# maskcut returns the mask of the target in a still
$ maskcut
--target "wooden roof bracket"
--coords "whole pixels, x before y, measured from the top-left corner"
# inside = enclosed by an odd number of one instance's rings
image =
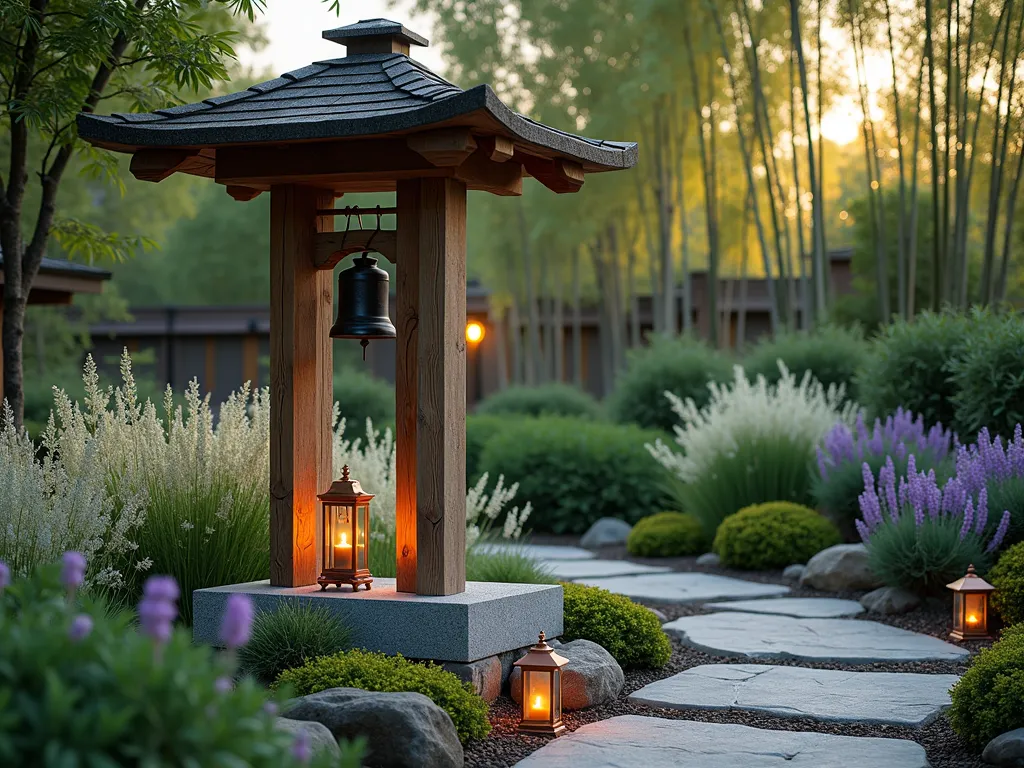
[[[397,264],[397,230],[360,229],[356,230],[318,233],[314,234],[314,264],[318,270],[331,270],[347,255],[366,251],[378,253],[393,264]]]

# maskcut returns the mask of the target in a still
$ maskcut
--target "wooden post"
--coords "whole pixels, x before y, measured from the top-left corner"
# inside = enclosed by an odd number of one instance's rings
[[[332,218],[317,217],[316,211],[333,206],[334,195],[327,191],[292,185],[274,185],[271,189],[271,281],[270,388],[271,395],[270,450],[271,454],[270,573],[271,585],[291,587],[313,585],[318,577],[317,516],[317,493],[327,489],[331,481],[332,445],[331,422],[332,396],[332,341],[328,335],[332,320],[332,272],[317,270],[314,264],[314,233],[332,229]]]
[[[396,527],[397,591],[410,593],[417,592],[417,477],[416,464],[418,361],[420,200],[421,182],[417,179],[398,181],[396,198],[398,238],[397,242],[398,258],[396,269],[396,327],[397,333],[396,356]]]
[[[416,462],[417,470],[417,594],[446,595],[465,592],[466,481],[465,472],[466,382],[466,185],[462,182],[448,178],[429,178],[420,180],[418,371]]]
[[[465,591],[466,480],[465,475],[466,355],[465,326],[466,186],[455,179],[434,178],[398,182],[398,278],[397,282],[398,356],[396,363],[397,491],[396,528],[399,590],[426,595],[449,595]]]

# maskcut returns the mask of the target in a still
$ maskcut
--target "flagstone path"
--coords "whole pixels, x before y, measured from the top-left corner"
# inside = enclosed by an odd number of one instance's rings
[[[672,572],[663,574],[651,574],[602,578],[578,578],[581,583],[602,588],[622,595],[663,603],[685,603],[734,598],[746,598],[776,596],[790,593],[790,588],[785,586],[751,582],[719,575],[703,573]]]
[[[704,603],[709,613],[685,616],[664,624],[664,630],[688,646],[716,655],[764,660],[793,659],[854,665],[878,662],[960,661],[970,652],[940,639],[873,621],[849,618],[865,611],[858,602],[842,599],[785,597],[790,588],[706,573],[688,573],[635,563],[595,559],[570,548],[533,546],[555,576],[654,603]],[[517,764],[517,768],[621,768],[625,766],[715,768],[928,768],[925,750],[916,741],[789,731],[625,714],[581,727],[551,742]],[[647,685],[627,697],[634,704],[658,709],[740,711],[763,717],[803,718],[823,722],[923,728],[950,705],[949,689],[958,681],[957,675],[816,669],[768,664],[721,663],[700,665]]]
[[[827,768],[929,768],[924,748],[910,740],[840,736],[818,733],[764,730],[741,725],[707,723],[630,715],[623,715],[583,726],[572,733],[556,738],[517,764],[516,768],[623,768],[631,766],[650,768]]]
[[[662,626],[666,632],[677,637],[686,645],[716,655],[731,655],[762,659],[797,659],[819,661],[833,661],[857,664],[890,661],[960,660],[968,657],[969,651],[934,637],[916,633],[878,622],[848,619],[803,619],[783,616],[734,612],[715,613],[682,617]]]
[[[949,689],[960,679],[956,675],[841,671],[785,666],[745,664],[716,664],[693,667],[671,677],[656,681],[629,695],[630,700],[654,707],[676,709],[740,710],[764,712],[781,717],[802,717],[827,722],[868,723],[920,727],[932,722],[950,703]]]
[[[725,611],[738,611],[752,613],[772,614],[800,618],[836,618],[857,615],[865,611],[864,607],[857,601],[832,598],[778,598],[774,599],[746,600],[710,603],[705,607],[710,610]]]

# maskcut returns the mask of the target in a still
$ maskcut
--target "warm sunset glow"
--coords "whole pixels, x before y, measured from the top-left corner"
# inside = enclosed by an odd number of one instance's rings
[[[479,343],[484,338],[485,330],[482,324],[476,321],[469,321],[466,326],[466,338],[469,343]]]
[[[534,699],[532,707],[535,710],[545,710],[546,708],[544,703],[542,697],[538,695]]]

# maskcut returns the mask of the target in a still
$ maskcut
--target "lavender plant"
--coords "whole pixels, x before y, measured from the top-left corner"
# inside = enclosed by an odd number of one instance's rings
[[[974,445],[960,447],[956,456],[956,473],[970,493],[976,495],[985,489],[989,503],[993,508],[1010,510],[1011,520],[1004,544],[1011,545],[1024,541],[1024,436],[1021,423],[1014,427],[1013,438],[1005,443],[1000,436],[992,438],[986,427],[981,430]],[[989,521],[989,526],[994,529],[995,521]]]
[[[864,488],[862,465],[867,464],[875,475],[885,464],[887,457],[891,457],[900,477],[906,473],[908,456],[913,453],[919,470],[935,470],[940,482],[949,476],[951,463],[948,459],[957,437],[939,423],[927,430],[923,417],[900,408],[883,422],[877,418],[869,429],[863,411],[859,412],[854,426],[839,422],[831,429],[817,448],[817,471],[812,480],[812,495],[818,507],[835,522],[847,541],[855,541],[858,535],[854,525],[860,514],[859,497]]]
[[[251,679],[235,680],[235,655],[192,644],[191,633],[173,626],[180,589],[168,576],[147,579],[136,626],[132,611],[118,611],[78,591],[86,569],[83,555],[71,552],[61,566],[39,567],[32,576],[0,584],[0,766],[243,765],[253,768],[355,768],[361,764],[362,745],[342,743],[340,756],[297,749],[294,736],[273,726],[282,698],[268,693]],[[238,606],[225,617],[224,635],[231,643],[247,640],[252,607]],[[10,571],[0,562],[0,575]]]
[[[1004,511],[990,536],[987,526],[989,517],[987,491],[983,488],[974,499],[963,481],[954,475],[941,488],[934,470],[918,471],[915,456],[908,456],[906,476],[897,481],[897,470],[890,456],[879,472],[877,482],[871,468],[865,463],[862,467],[865,489],[859,499],[862,519],[856,521],[856,527],[868,550],[870,567],[884,583],[925,594],[939,590],[947,583],[962,575],[971,563],[981,572],[988,568],[994,551],[1001,545],[1010,523],[1010,511]]]

